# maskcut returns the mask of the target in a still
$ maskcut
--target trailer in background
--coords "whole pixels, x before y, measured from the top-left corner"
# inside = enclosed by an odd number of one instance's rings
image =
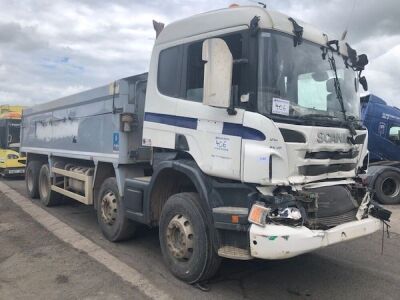
[[[389,105],[382,99],[372,94],[361,97],[361,108],[363,124],[367,127],[369,136],[368,140],[369,158],[368,178],[369,184],[375,189],[375,197],[380,203],[387,204],[396,204],[400,203],[400,109]]]

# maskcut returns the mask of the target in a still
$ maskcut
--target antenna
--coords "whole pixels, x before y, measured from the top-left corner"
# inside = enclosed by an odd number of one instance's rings
[[[345,40],[346,36],[347,36],[348,30],[350,24],[351,18],[353,14],[356,4],[357,0],[353,0],[353,5],[348,18],[344,32],[342,34],[341,39],[342,41]]]

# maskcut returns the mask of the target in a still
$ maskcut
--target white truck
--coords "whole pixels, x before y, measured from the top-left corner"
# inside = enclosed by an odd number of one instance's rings
[[[201,282],[213,276],[219,267],[221,257],[244,260],[254,259],[285,259],[337,243],[368,235],[383,227],[381,222],[389,219],[390,213],[370,202],[370,193],[358,176],[366,170],[367,131],[359,122],[359,101],[358,90],[360,74],[367,62],[366,55],[358,55],[345,43],[330,39],[327,35],[308,25],[280,13],[253,6],[223,9],[194,16],[171,24],[161,31],[155,42],[148,73],[117,80],[111,84],[24,110],[21,138],[21,151],[27,154],[26,184],[29,194],[48,206],[60,203],[65,196],[95,207],[99,225],[107,240],[118,241],[131,237],[139,223],[158,228],[164,262],[175,276],[189,283]]]

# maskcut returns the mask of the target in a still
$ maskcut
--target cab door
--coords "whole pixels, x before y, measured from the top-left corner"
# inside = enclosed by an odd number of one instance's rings
[[[240,180],[241,174],[241,152],[242,142],[244,109],[238,107],[243,91],[241,84],[244,76],[243,72],[245,65],[233,64],[232,81],[232,100],[235,104],[235,113],[228,113],[227,108],[219,108],[203,104],[204,72],[204,63],[202,59],[202,47],[204,38],[186,44],[184,49],[181,100],[177,102],[176,115],[180,117],[191,118],[195,130],[181,129],[180,133],[187,142],[188,147],[187,151],[194,158],[201,169],[207,174],[220,177]],[[245,32],[241,26],[241,31],[236,30],[232,33],[214,33],[212,37],[222,38],[228,46],[234,59],[240,59],[244,57],[245,39]]]

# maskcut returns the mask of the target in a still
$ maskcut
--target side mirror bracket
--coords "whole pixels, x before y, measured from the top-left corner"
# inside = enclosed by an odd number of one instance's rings
[[[237,103],[238,93],[238,87],[234,85],[231,91],[232,95],[230,99],[230,104],[227,110],[228,115],[236,115],[237,113],[236,109],[235,108],[235,103]]]

